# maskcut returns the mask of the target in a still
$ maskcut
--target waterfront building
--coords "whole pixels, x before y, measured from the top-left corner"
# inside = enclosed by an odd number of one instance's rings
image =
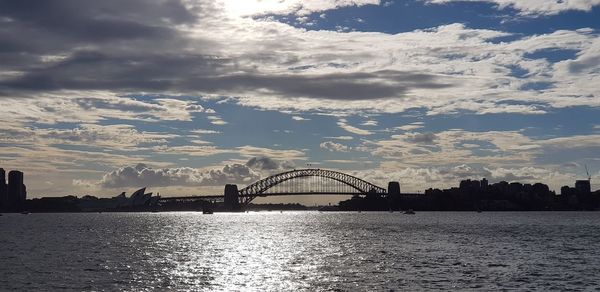
[[[15,170],[9,172],[8,178],[7,197],[8,206],[11,208],[20,208],[24,203],[26,199],[26,191],[25,186],[23,183],[24,179],[23,172]]]
[[[0,208],[2,208],[6,206],[7,202],[7,187],[5,178],[6,176],[5,170],[2,168],[0,168]]]
[[[575,185],[575,189],[579,192],[583,194],[586,194],[591,193],[591,187],[590,180],[576,180]]]

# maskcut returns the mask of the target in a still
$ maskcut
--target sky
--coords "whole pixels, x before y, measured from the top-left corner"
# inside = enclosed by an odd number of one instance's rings
[[[491,181],[545,182],[553,191],[587,177],[585,167],[589,167],[593,189],[600,189],[600,0],[416,0],[412,1],[342,0],[253,0],[235,1],[173,0],[0,0],[0,168],[24,170],[29,197],[76,195],[111,196],[145,186],[163,196],[223,193],[224,183],[237,183],[240,188],[268,175],[295,168],[325,168],[352,174],[386,188],[388,181],[400,181],[402,192],[421,192],[429,187],[446,188],[458,185],[459,180],[486,178]],[[309,202],[325,202],[320,197]]]

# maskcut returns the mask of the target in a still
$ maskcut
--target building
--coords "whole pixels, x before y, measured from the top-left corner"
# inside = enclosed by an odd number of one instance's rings
[[[6,207],[7,201],[7,191],[6,178],[5,180],[6,175],[5,170],[2,168],[0,168],[0,208],[2,208]]]
[[[591,193],[591,187],[590,180],[576,180],[575,184],[575,188],[578,192],[583,194],[587,194]]]
[[[9,172],[8,178],[7,197],[7,206],[10,208],[14,208],[19,209],[24,205],[26,198],[26,191],[25,186],[23,183],[23,173],[19,171],[14,170]]]
[[[489,183],[487,179],[485,178],[483,178],[480,183],[481,184],[481,188],[484,189],[486,189],[488,187]]]

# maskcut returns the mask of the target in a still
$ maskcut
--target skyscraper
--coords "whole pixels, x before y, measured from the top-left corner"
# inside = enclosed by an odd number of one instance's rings
[[[575,189],[577,189],[580,193],[587,194],[591,192],[591,187],[590,180],[576,180],[575,185]]]
[[[488,183],[489,184],[487,179],[485,178],[484,177],[481,181],[481,187],[482,189],[486,189],[488,187]]]
[[[6,174],[4,169],[2,168],[0,168],[0,209],[2,209],[6,207],[7,201],[7,187],[5,177]]]
[[[19,171],[14,170],[9,172],[8,179],[8,204],[9,208],[14,208],[19,209],[24,203],[26,198],[25,189],[23,182],[23,173]]]

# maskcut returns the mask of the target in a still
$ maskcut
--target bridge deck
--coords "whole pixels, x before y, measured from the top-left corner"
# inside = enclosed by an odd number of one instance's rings
[[[351,192],[308,192],[290,193],[286,192],[284,193],[268,193],[257,195],[240,195],[239,198],[250,197],[259,197],[282,196],[290,196],[313,195],[336,195],[343,196],[362,195],[361,193]],[[200,195],[196,196],[188,196],[166,197],[162,197],[158,200],[163,202],[170,201],[181,201],[202,200],[206,200],[223,199],[225,195]]]

